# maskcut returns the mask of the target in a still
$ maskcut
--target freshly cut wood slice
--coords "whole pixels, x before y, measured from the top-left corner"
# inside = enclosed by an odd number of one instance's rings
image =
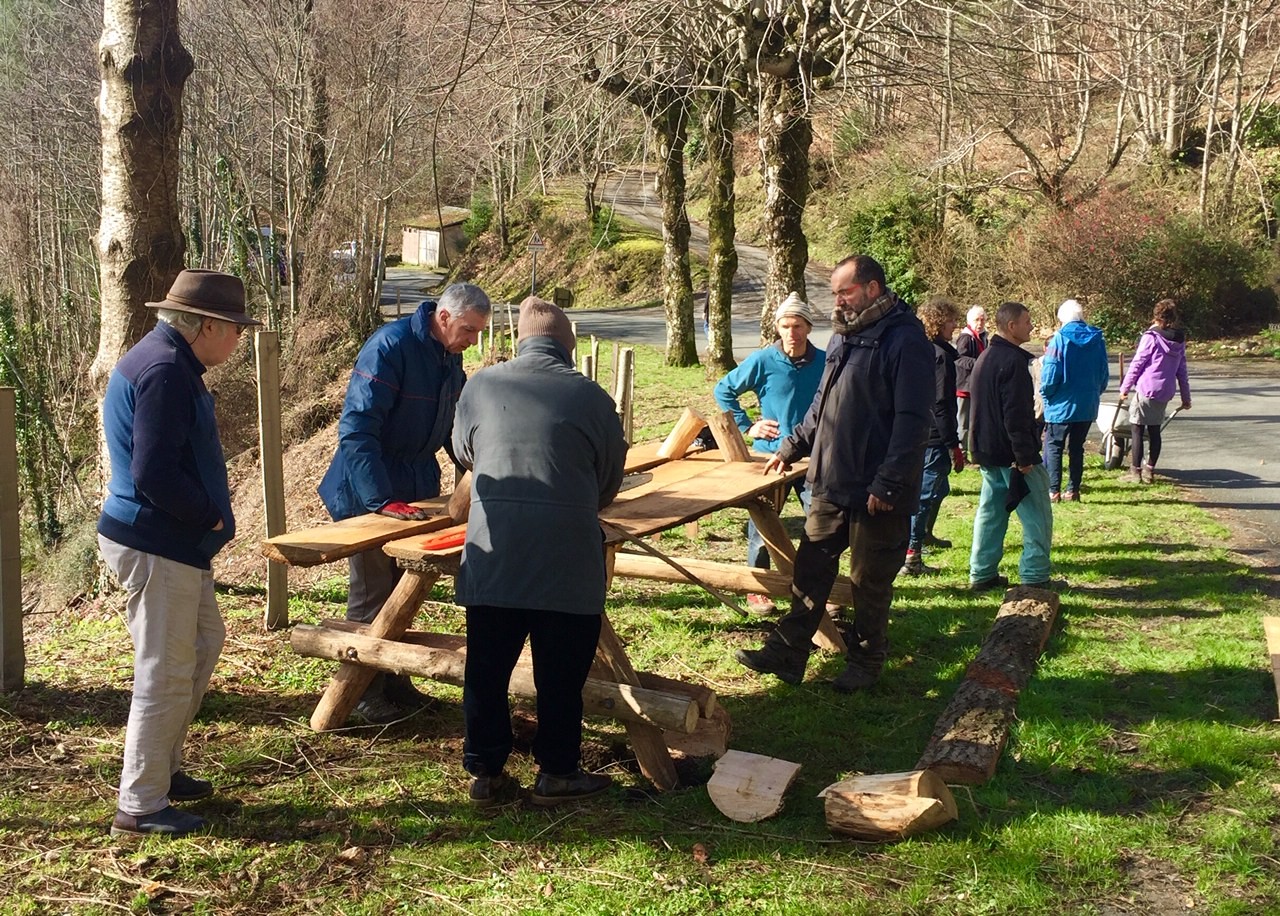
[[[750,823],[759,821],[774,815],[782,808],[784,795],[800,770],[800,764],[762,755],[730,750],[717,761],[714,773],[708,784],[708,792],[717,809],[734,821]]]
[[[829,785],[819,796],[825,798],[825,811],[828,827],[834,832],[868,840],[881,841],[897,840],[936,828],[959,817],[953,796],[941,778],[930,770],[915,770],[910,772],[859,776]]]

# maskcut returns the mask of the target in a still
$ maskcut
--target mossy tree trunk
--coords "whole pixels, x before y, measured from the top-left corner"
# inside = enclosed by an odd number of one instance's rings
[[[709,342],[707,365],[709,374],[722,375],[735,367],[731,325],[732,287],[738,264],[736,248],[734,130],[736,118],[736,98],[730,90],[716,90],[703,94],[702,121],[708,169],[708,304]]]
[[[809,191],[809,150],[813,139],[812,126],[799,76],[777,76],[763,72],[760,77],[759,136],[762,180],[765,191],[764,216],[768,258],[765,282],[765,299],[761,316],[761,343],[768,344],[777,336],[772,317],[777,306],[792,290],[807,299],[804,273],[808,258],[807,240],[801,225]]]
[[[195,64],[179,37],[177,0],[105,0],[104,27],[99,46],[101,82],[99,109],[102,138],[102,193],[101,220],[97,238],[101,289],[101,328],[98,350],[90,372],[100,393],[115,363],[145,332],[152,319],[144,303],[161,300],[184,263],[185,241],[179,219],[177,192],[183,87]]]
[[[692,283],[689,255],[690,227],[686,207],[686,184],[684,161],[689,111],[688,98],[684,93],[659,92],[650,119],[656,142],[659,163],[658,184],[662,207],[663,237],[662,279],[663,305],[667,328],[666,365],[682,367],[697,365],[698,361],[694,332]]]

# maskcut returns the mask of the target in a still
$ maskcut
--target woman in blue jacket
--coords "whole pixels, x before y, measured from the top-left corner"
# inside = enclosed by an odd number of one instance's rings
[[[1045,424],[1045,462],[1049,477],[1051,502],[1079,501],[1083,469],[1084,445],[1090,426],[1097,418],[1100,398],[1109,381],[1109,363],[1102,332],[1084,321],[1082,307],[1075,299],[1067,299],[1057,310],[1061,327],[1047,344],[1042,362],[1040,382]],[[1068,456],[1069,473],[1066,490],[1062,491],[1062,469],[1064,447]]]

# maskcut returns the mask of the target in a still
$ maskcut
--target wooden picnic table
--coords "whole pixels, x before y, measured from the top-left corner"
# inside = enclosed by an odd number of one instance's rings
[[[366,627],[333,620],[320,627],[296,627],[291,640],[296,650],[342,662],[311,716],[311,727],[322,731],[342,725],[378,670],[393,670],[460,684],[466,641],[455,635],[413,633],[409,627],[437,578],[455,573],[462,548],[424,549],[424,535],[462,528],[447,516],[444,497],[415,503],[433,510],[425,521],[405,522],[373,514],[267,539],[261,551],[270,559],[303,567],[333,561],[380,545],[404,569],[404,575],[377,617]],[[600,516],[606,531],[607,568],[610,575],[688,582],[687,577],[652,556],[620,552],[628,537],[645,538],[729,507],[747,507],[774,559],[778,572],[704,561],[680,560],[678,564],[712,586],[738,592],[788,593],[795,551],[778,514],[779,489],[805,474],[803,463],[781,477],[763,475],[764,458],[711,451],[668,461],[657,455],[657,444],[635,446],[628,453],[624,488]],[[715,695],[705,688],[636,671],[605,614],[596,662],[584,694],[587,713],[609,715],[623,722],[643,773],[661,790],[678,784],[665,733],[693,732],[714,712]],[[845,644],[825,614],[820,644],[842,652]],[[512,691],[528,695],[533,685],[530,673],[518,665]],[[835,598],[848,597],[848,579],[838,585]]]

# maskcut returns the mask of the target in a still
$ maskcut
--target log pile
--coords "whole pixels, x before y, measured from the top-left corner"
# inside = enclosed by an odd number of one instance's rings
[[[974,661],[969,665],[963,682],[935,725],[931,739],[915,767],[935,771],[946,783],[974,785],[985,783],[994,774],[1014,720],[1017,698],[1030,681],[1036,662],[1049,638],[1059,607],[1059,597],[1055,592],[1019,586],[1009,589],[1002,606]]]

